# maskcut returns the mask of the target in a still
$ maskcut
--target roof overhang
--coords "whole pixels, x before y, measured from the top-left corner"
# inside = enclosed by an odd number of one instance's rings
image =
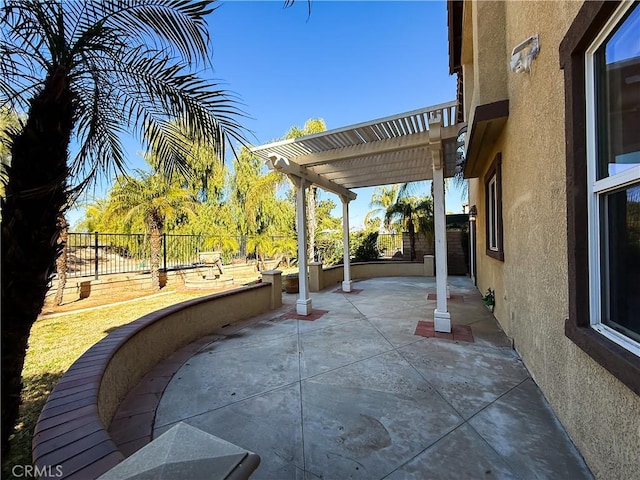
[[[502,130],[508,118],[509,112],[509,100],[507,99],[487,104],[481,105],[476,107],[466,143],[466,152],[464,168],[464,178],[475,178],[480,176],[485,166],[483,159],[487,159],[489,153]]]
[[[462,40],[463,13],[464,7],[464,2],[460,0],[447,0],[447,19],[448,33],[449,55],[449,69],[451,76],[455,73],[461,72],[462,66],[461,60]]]
[[[456,169],[456,144],[458,133],[463,125],[456,123],[456,102],[449,102],[324,132],[252,147],[251,151],[263,159],[269,167],[294,177],[304,179],[338,195],[352,199],[356,196],[350,189],[432,179],[433,174],[433,153],[442,149],[445,177],[454,176]],[[434,123],[440,122],[440,128],[432,130]]]

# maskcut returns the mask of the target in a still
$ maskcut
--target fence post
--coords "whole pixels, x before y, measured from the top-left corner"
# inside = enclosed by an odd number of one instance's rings
[[[99,274],[99,268],[98,251],[98,247],[99,235],[98,231],[94,231],[94,275],[96,280],[98,280]]]
[[[166,232],[163,232],[163,258],[164,270],[166,273],[167,269],[167,236]]]

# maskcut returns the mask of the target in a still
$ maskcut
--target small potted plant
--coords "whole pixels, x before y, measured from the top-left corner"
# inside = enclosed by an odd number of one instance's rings
[[[490,288],[488,288],[487,292],[483,297],[483,302],[488,309],[493,313],[495,305],[495,291]]]
[[[285,276],[285,280],[284,285],[286,293],[299,293],[299,278],[298,273],[292,273]]]

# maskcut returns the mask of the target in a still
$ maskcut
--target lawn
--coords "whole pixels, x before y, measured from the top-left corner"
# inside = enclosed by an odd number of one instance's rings
[[[51,318],[42,318],[33,325],[23,372],[23,402],[15,435],[11,441],[11,451],[3,461],[2,478],[15,478],[10,472],[14,465],[32,465],[31,442],[34,428],[41,410],[56,383],[75,360],[94,344],[118,327],[128,323],[146,314],[173,304],[212,293],[207,291],[195,291],[193,292],[175,292],[143,298],[124,304],[100,307],[89,311],[71,312]]]

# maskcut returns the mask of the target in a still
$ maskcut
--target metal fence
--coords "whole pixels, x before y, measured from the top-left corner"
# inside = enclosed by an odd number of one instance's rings
[[[396,253],[400,252],[401,255],[403,251],[403,237],[401,232],[396,234],[379,234],[377,240],[377,247],[381,254],[381,258],[392,258]]]
[[[119,234],[92,232],[92,233],[69,233],[67,243],[67,265],[69,277],[81,277],[92,276],[96,279],[104,275],[150,271],[151,257],[150,234]],[[248,251],[247,246],[249,238],[245,236],[207,236],[162,234],[160,267],[167,270],[193,267],[201,264],[200,252],[220,251],[224,264],[241,263],[255,258],[254,252]],[[274,243],[281,237],[272,237]]]
[[[72,277],[85,277],[92,276],[97,279],[101,276],[126,273],[149,272],[151,265],[150,234],[118,234],[94,232],[92,233],[69,233],[67,243],[67,276]],[[242,263],[255,259],[255,252],[248,249],[251,238],[246,236],[210,236],[163,234],[161,240],[161,252],[160,265],[162,269],[170,270],[193,267],[201,264],[200,253],[219,250],[224,264]],[[382,258],[390,258],[403,249],[402,234],[378,234],[377,246]],[[272,244],[276,244],[285,237],[271,237]]]

